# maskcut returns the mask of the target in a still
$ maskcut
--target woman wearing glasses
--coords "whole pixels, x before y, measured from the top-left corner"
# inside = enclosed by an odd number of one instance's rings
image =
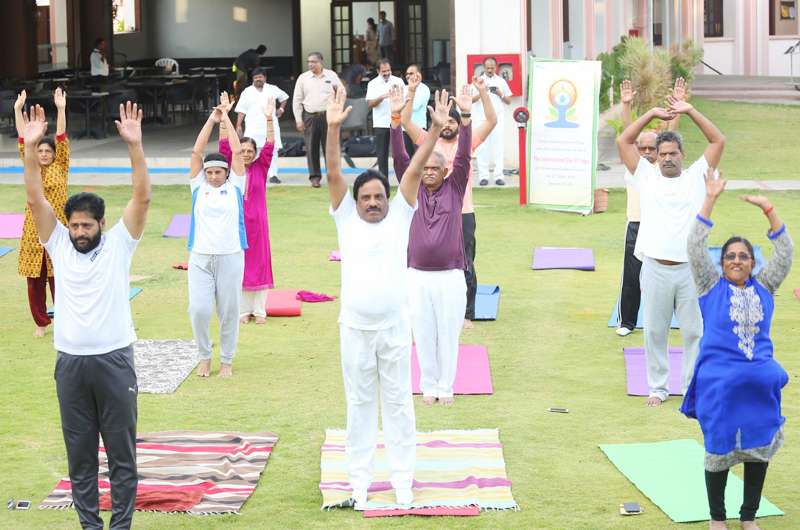
[[[774,358],[770,330],[774,304],[773,295],[790,271],[793,257],[793,242],[775,209],[766,197],[740,195],[741,199],[762,209],[770,224],[768,236],[775,248],[768,263],[754,276],[755,259],[752,245],[744,238],[732,237],[723,245],[721,262],[722,276],[717,272],[707,250],[707,239],[712,226],[710,219],[711,212],[727,181],[715,179],[710,169],[706,178],[707,194],[688,240],[688,258],[697,289],[704,325],[704,332],[693,377],[680,410],[688,417],[698,419],[704,435],[705,454],[705,473],[711,520],[710,529],[725,528],[726,515],[724,493],[729,467],[744,462],[744,500],[740,512],[741,527],[746,530],[758,529],[754,522],[769,461],[784,441],[783,424],[785,419],[781,414],[781,389],[788,381],[788,374]]]

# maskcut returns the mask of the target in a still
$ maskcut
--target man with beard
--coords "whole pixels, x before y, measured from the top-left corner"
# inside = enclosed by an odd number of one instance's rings
[[[278,151],[282,146],[279,122],[289,98],[288,94],[275,85],[266,83],[266,70],[262,68],[257,68],[253,71],[252,84],[243,91],[234,109],[238,114],[236,128],[236,132],[239,137],[253,138],[259,151],[264,145],[267,134],[267,119],[262,110],[271,98],[275,100],[274,110],[271,117],[273,122],[274,136],[274,148],[271,162],[268,173],[270,183],[281,183],[277,176],[278,170]],[[242,124],[243,120],[246,128],[242,134]]]
[[[345,445],[345,457],[352,497],[357,505],[365,504],[374,473],[374,462],[378,433],[378,392],[382,411],[385,449],[390,483],[395,490],[397,503],[403,505],[413,502],[412,488],[416,458],[416,430],[411,384],[411,338],[407,310],[407,255],[410,225],[416,209],[422,170],[432,153],[436,139],[451,109],[446,91],[436,94],[436,112],[430,109],[432,117],[431,135],[422,145],[410,162],[400,184],[398,195],[389,203],[390,190],[388,178],[378,171],[368,170],[355,179],[352,198],[341,170],[339,137],[340,129],[352,107],[343,108],[346,98],[344,91],[339,91],[327,104],[328,135],[327,152],[328,159],[327,177],[330,199],[330,212],[336,223],[341,254],[341,310],[339,318],[342,367],[347,406],[347,431]]]
[[[148,172],[142,146],[141,123],[142,115],[135,104],[120,105],[120,118],[116,123],[120,135],[128,145],[132,168],[133,197],[126,206],[122,219],[104,235],[104,201],[93,193],[80,193],[69,198],[65,204],[66,227],[59,222],[45,195],[35,149],[25,151],[24,177],[28,201],[40,240],[51,257],[58,286],[55,303],[58,313],[54,326],[54,345],[57,352],[55,377],[74,505],[84,529],[102,529],[104,521],[99,517],[98,464],[99,434],[101,434],[108,459],[112,501],[110,528],[131,528],[138,481],[136,460],[137,384],[132,343],[137,340],[132,320],[129,299],[129,271],[133,253],[143,233],[151,194]],[[25,124],[25,140],[35,146],[47,129],[44,110],[36,104]]]
[[[643,261],[641,279],[646,361],[650,393],[646,406],[658,407],[669,395],[668,381],[669,373],[668,340],[673,311],[679,324],[684,346],[681,383],[684,394],[691,380],[703,327],[695,284],[688,264],[687,239],[694,219],[703,204],[706,193],[705,176],[709,169],[717,169],[724,149],[725,137],[714,125],[687,102],[668,96],[669,108],[656,107],[634,122],[617,138],[620,158],[630,173],[625,178],[640,195],[642,219],[634,253]],[[686,170],[682,169],[684,154],[682,137],[676,132],[666,131],[659,134],[655,140],[657,166],[640,156],[634,141],[652,119],[672,120],[677,114],[686,114],[696,123],[709,142],[703,155]]]
[[[472,196],[472,154],[471,152],[468,184],[465,192],[462,213],[462,228],[466,260],[465,278],[467,285],[467,298],[465,315],[463,323],[463,329],[475,328],[471,321],[475,316],[475,299],[477,287],[477,279],[474,267],[476,244],[475,236],[476,226]],[[462,112],[451,109],[450,116],[442,130],[435,146],[435,150],[444,156],[447,164],[447,178],[451,175],[458,145],[458,133],[462,118],[471,118],[471,113],[460,107]],[[473,152],[491,133],[497,123],[497,118],[489,98],[485,80],[473,76],[473,85],[478,91],[485,107],[486,121],[478,127],[473,128],[472,147]],[[401,124],[415,145],[420,145],[427,136],[428,132],[422,129],[412,121],[412,106],[408,105],[402,111]],[[422,75],[408,76],[408,92],[416,90],[421,82]]]

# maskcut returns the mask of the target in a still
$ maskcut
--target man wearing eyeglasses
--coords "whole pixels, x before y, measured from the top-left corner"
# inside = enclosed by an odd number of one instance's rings
[[[720,163],[725,144],[725,137],[714,125],[687,102],[668,95],[668,108],[654,107],[633,123],[617,138],[620,157],[629,172],[628,181],[640,196],[642,217],[635,252],[643,261],[641,279],[646,361],[650,392],[646,406],[657,407],[668,398],[669,361],[668,348],[670,325],[673,311],[680,326],[684,349],[681,373],[681,385],[684,395],[691,381],[703,330],[703,324],[695,284],[688,264],[687,241],[694,219],[704,202],[706,193],[705,177],[709,169],[715,170]],[[670,120],[679,114],[688,114],[710,142],[703,155],[687,169],[683,170],[684,151],[682,137],[676,132],[666,131],[658,135],[655,142],[657,166],[640,156],[634,141],[652,119]]]
[[[411,99],[412,110],[411,121],[415,124],[422,130],[427,130],[427,106],[431,96],[430,88],[425,84],[421,82],[416,86],[412,88],[409,83],[407,97]],[[417,149],[416,144],[412,141],[407,132],[403,129],[403,137],[405,149],[409,156],[413,156]],[[421,80],[421,71],[418,65],[412,64],[406,68],[405,77],[407,82],[419,74]]]

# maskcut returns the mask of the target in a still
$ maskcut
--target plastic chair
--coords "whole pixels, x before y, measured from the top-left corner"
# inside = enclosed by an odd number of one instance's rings
[[[129,101],[132,103],[136,103],[138,98],[137,90],[130,88],[123,88],[120,90],[111,91],[105,101],[104,118],[104,128],[108,132],[110,124],[119,118],[119,110],[120,104],[125,104]]]
[[[161,58],[155,62],[155,67],[166,67],[170,69],[171,73],[176,74],[174,75],[179,75],[179,66],[177,61],[173,59],[169,58]]]
[[[173,85],[167,96],[167,106],[172,106],[172,113],[173,123],[175,120],[175,106],[181,106],[181,113],[183,113],[184,107],[188,106],[193,118],[196,112],[195,96],[196,94],[196,84],[189,82],[185,83]]]

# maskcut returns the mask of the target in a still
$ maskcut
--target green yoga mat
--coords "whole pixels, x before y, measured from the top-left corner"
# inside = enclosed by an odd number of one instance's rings
[[[679,523],[710,520],[704,473],[704,448],[695,440],[683,439],[663,442],[634,444],[598,444],[600,448],[625,477],[629,479],[638,489],[674,521]],[[725,496],[728,519],[738,519],[743,497],[743,481],[729,472]],[[757,518],[785,514],[762,496]]]

